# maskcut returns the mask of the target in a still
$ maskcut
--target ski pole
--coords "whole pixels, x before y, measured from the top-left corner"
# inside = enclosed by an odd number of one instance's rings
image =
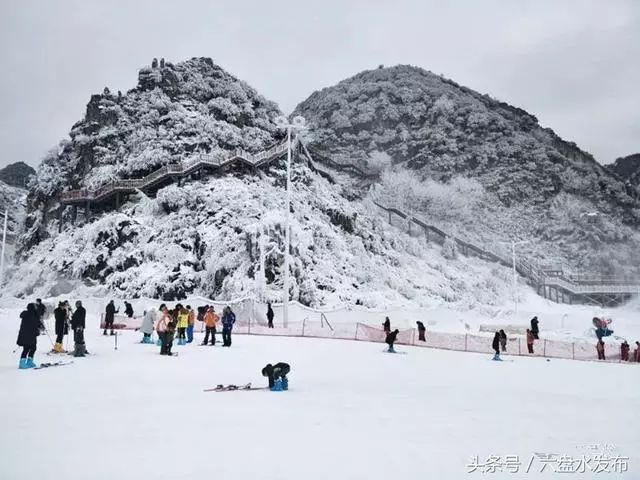
[[[117,344],[118,343],[117,341],[118,333],[116,330],[114,337],[115,347],[116,352],[118,348]]]

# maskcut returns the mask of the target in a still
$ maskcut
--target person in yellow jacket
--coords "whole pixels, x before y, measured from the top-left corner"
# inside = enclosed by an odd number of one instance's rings
[[[178,340],[178,345],[184,345],[187,343],[186,338],[186,331],[188,327],[189,323],[189,314],[188,310],[184,308],[180,303],[176,307],[177,318]]]
[[[193,341],[193,334],[194,330],[195,318],[196,316],[194,311],[190,305],[187,305],[188,316],[187,339],[187,343],[192,343]]]
[[[211,346],[215,345],[216,341],[216,326],[219,320],[219,316],[216,314],[213,306],[209,306],[203,318],[206,330],[205,338],[201,345],[208,345],[209,336],[211,333]]]

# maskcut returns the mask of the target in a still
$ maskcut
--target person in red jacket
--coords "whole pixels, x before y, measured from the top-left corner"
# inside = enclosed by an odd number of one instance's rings
[[[600,360],[606,360],[605,355],[605,347],[604,343],[601,338],[597,343],[596,347],[599,361]]]
[[[533,346],[534,342],[534,336],[531,330],[527,328],[526,332],[526,336],[528,352],[530,354],[534,354]]]

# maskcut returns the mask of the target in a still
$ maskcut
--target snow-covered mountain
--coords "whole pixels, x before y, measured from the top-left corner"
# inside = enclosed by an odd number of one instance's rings
[[[610,168],[624,180],[630,182],[634,187],[640,188],[640,153],[636,153],[625,157],[618,158],[614,163],[610,165]]]
[[[0,170],[0,181],[1,181],[8,185],[25,189],[31,176],[35,174],[35,170],[30,166],[22,162],[17,162],[8,165]]]
[[[478,243],[485,243],[516,238],[532,241],[522,249],[535,260],[552,262],[567,261],[574,270],[585,270],[594,273],[617,274],[639,272],[640,258],[637,253],[640,242],[640,203],[617,177],[574,144],[561,139],[552,130],[541,127],[533,115],[413,66],[397,66],[362,72],[333,86],[314,93],[297,107],[294,113],[305,116],[311,125],[306,138],[310,152],[320,161],[356,165],[361,171],[379,175],[375,181],[377,195],[389,202],[440,225],[448,231]]]
[[[298,147],[292,177],[292,298],[307,305],[360,304],[375,307],[445,303],[467,308],[510,302],[511,276],[507,268],[460,255],[450,246],[441,249],[400,225],[390,226],[372,200],[409,208],[454,232],[481,242],[496,241],[516,231],[552,245],[558,255],[589,248],[583,264],[613,271],[631,263],[627,255],[638,238],[635,203],[617,190],[620,182],[576,148],[567,146],[523,112],[493,101],[485,116],[474,116],[480,126],[474,141],[485,148],[494,143],[499,150],[477,171],[456,167],[449,150],[443,150],[451,169],[426,162],[426,151],[439,152],[431,141],[430,122],[444,122],[442,148],[467,141],[448,126],[459,99],[442,94],[432,102],[425,92],[437,81],[443,89],[466,91],[474,110],[481,96],[418,69],[400,67],[363,73],[331,89],[313,95],[296,110],[311,120],[310,158]],[[188,160],[202,152],[218,157],[237,147],[258,153],[283,138],[274,125],[277,106],[206,58],[196,58],[175,65],[161,60],[140,71],[137,87],[125,94],[108,91],[92,96],[84,119],[73,126],[69,137],[45,158],[29,185],[28,216],[20,244],[23,261],[14,267],[9,293],[55,295],[73,291],[99,295],[108,290],[122,297],[148,296],[171,300],[195,294],[224,299],[246,296],[280,300],[283,277],[285,160],[281,159],[257,170],[232,169],[160,188],[151,199],[141,192],[116,210],[112,206],[96,205],[91,221],[72,224],[71,208],[59,204],[59,194],[68,190],[99,187],[116,179],[139,178],[164,165]],[[537,164],[523,147],[523,162],[503,162],[502,149],[515,137],[526,145],[546,141],[560,144]],[[581,165],[588,186],[592,175],[605,183],[602,192],[581,196],[561,182],[556,192],[543,187],[555,161],[555,179],[581,179],[575,171]],[[583,218],[581,211],[609,208],[609,216]],[[340,164],[354,164],[375,175],[355,175]],[[355,93],[343,94],[344,83],[356,82]],[[541,258],[550,256],[544,247],[530,249]],[[524,183],[507,185],[509,171]],[[598,250],[610,241],[612,247],[599,257]],[[493,127],[510,134],[503,140]],[[446,112],[432,117],[433,107]],[[379,87],[377,76],[387,79]]]

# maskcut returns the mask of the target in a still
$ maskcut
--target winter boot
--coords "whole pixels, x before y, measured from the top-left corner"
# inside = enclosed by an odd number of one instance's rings
[[[387,351],[389,353],[395,353],[395,351],[393,347],[393,346],[390,345]]]
[[[271,387],[271,391],[282,391],[283,389],[282,382],[280,378],[274,380],[274,384],[272,388]]]
[[[111,330],[110,335],[113,335],[111,336],[115,335],[115,334],[114,330]]]
[[[28,357],[26,360],[27,369],[28,368],[32,368],[36,367],[36,365],[32,357]]]
[[[62,343],[55,343],[53,350],[54,353],[66,353],[63,347]]]
[[[28,369],[29,367],[27,361],[29,361],[25,358],[20,358],[19,365],[19,369]]]
[[[500,361],[501,359],[498,353],[495,353],[493,359],[495,361]]]
[[[288,389],[288,379],[285,375],[285,377],[282,377],[282,389],[283,391],[287,391]]]

